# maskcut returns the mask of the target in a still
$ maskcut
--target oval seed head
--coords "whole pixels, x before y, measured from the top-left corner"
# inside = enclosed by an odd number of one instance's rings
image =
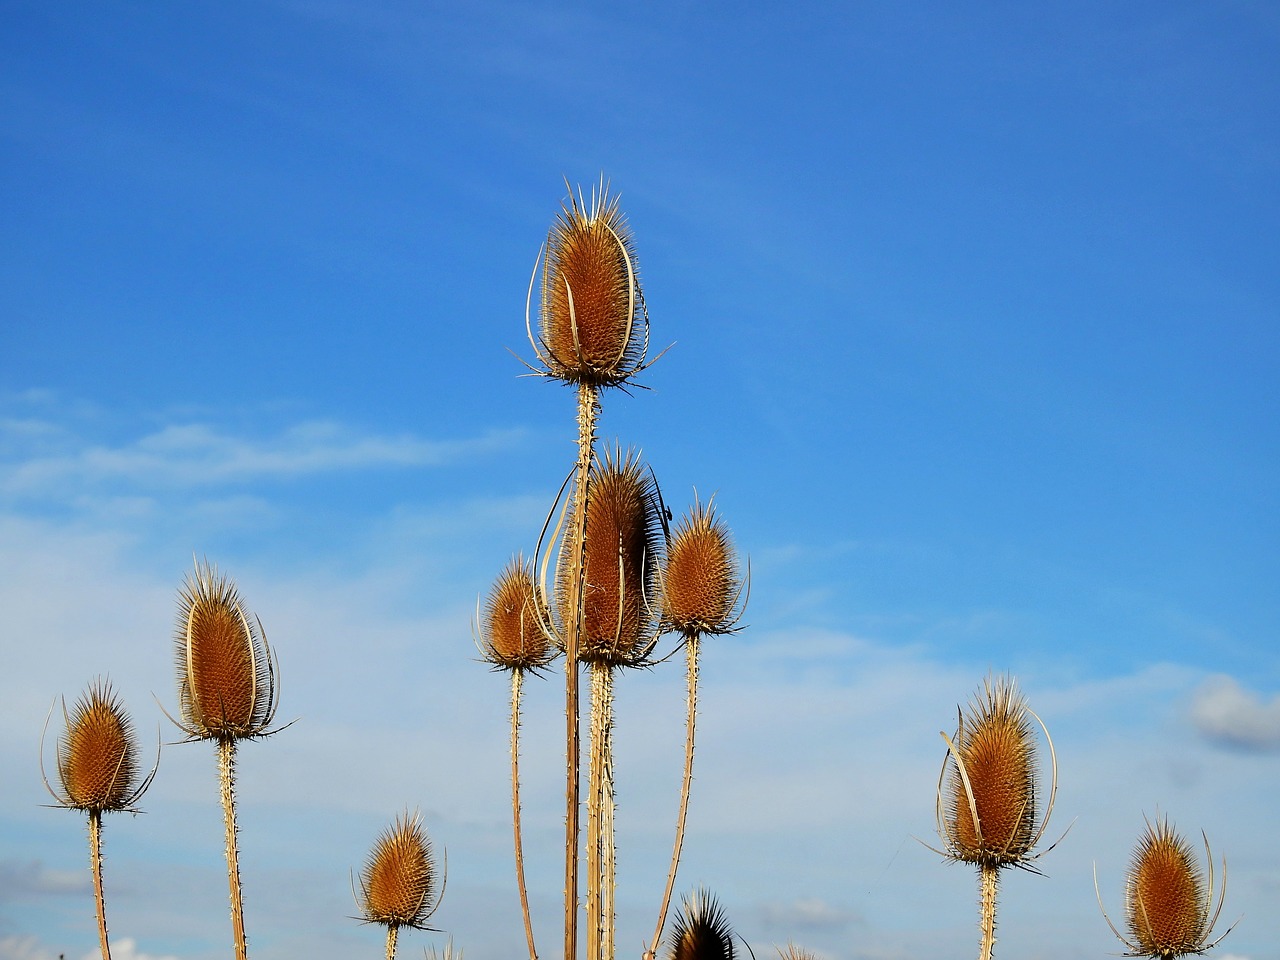
[[[642,367],[646,346],[644,305],[638,279],[630,231],[618,207],[617,198],[608,196],[607,186],[603,184],[593,193],[589,211],[582,199],[571,194],[550,232],[542,266],[541,353],[549,375],[568,382],[604,386],[620,384]]]
[[[699,890],[690,898],[682,898],[681,909],[674,923],[669,942],[668,960],[735,960],[734,934],[720,906],[714,897],[707,890]]]
[[[532,567],[518,555],[502,571],[495,582],[485,604],[481,625],[481,644],[486,659],[498,668],[516,671],[537,670],[548,663],[557,654],[543,628],[546,618],[545,602],[540,589],[534,579]]]
[[[93,683],[72,708],[58,751],[58,772],[63,790],[62,802],[68,807],[88,811],[115,811],[128,809],[140,793],[138,786],[137,745],[131,722],[122,704],[105,679]]]
[[[361,875],[361,903],[362,919],[392,927],[426,929],[425,924],[438,905],[437,891],[439,878],[430,841],[422,825],[420,813],[406,814],[399,814],[391,826],[379,837],[367,860]]]
[[[631,664],[642,658],[657,624],[653,604],[660,551],[659,495],[656,484],[636,453],[618,450],[593,463],[589,478],[584,555],[583,619],[579,642],[579,658],[588,662]],[[562,605],[568,603],[569,551],[562,553],[560,593]],[[570,612],[561,607],[562,618]]]
[[[194,575],[185,581],[179,597],[176,652],[182,725],[188,734],[196,738],[237,739],[264,735],[274,715],[276,690],[274,666],[258,621],[251,620],[233,583],[208,564],[197,564]]]
[[[1201,952],[1209,935],[1209,910],[1211,894],[1208,890],[1196,856],[1188,843],[1171,828],[1166,817],[1149,826],[1134,851],[1126,886],[1126,913],[1129,929],[1144,956],[1168,958]]]
[[[738,560],[728,530],[711,505],[704,506],[696,502],[690,513],[681,519],[668,543],[662,593],[664,621],[673,629],[686,634],[718,634],[731,631],[738,616],[735,606],[742,589]]]
[[[1003,678],[988,683],[962,716],[954,742],[968,780],[967,786],[955,756],[949,755],[949,803],[944,826],[950,854],[957,859],[975,863],[1012,864],[1026,856],[1036,840],[1036,751],[1029,711],[1012,680]]]

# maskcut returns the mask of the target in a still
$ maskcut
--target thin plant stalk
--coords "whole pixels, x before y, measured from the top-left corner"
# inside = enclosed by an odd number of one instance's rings
[[[98,929],[103,960],[111,960],[105,910],[105,902],[102,878],[102,858],[101,847],[102,813],[101,809],[91,809],[89,813],[88,820],[91,869],[93,880]]]
[[[999,864],[985,862],[980,865],[979,872],[980,896],[980,918],[981,940],[979,960],[991,960],[996,939],[995,934],[995,920],[999,871]]]
[[[519,733],[521,713],[521,694],[523,678],[523,670],[511,670],[511,767],[514,849],[516,876],[530,960],[538,960],[532,927],[524,867],[520,794],[519,763]]]
[[[242,887],[238,861],[237,826],[235,806],[234,783],[235,739],[228,737],[218,739],[218,752],[219,774],[226,835],[225,842],[233,936],[237,960],[247,960],[247,942],[244,925]]]
[[[615,796],[613,786],[612,737],[613,715],[613,666],[605,661],[592,661],[591,666],[591,730],[588,795],[588,865],[587,917],[589,925],[588,956],[592,958],[613,957],[614,899],[616,876],[613,829]]]
[[[397,948],[398,938],[398,925],[392,924],[388,926],[386,941],[386,960],[394,960]]]

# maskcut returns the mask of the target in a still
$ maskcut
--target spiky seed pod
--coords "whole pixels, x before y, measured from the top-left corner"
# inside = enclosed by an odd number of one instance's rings
[[[361,876],[360,905],[363,920],[388,926],[427,929],[426,922],[438,907],[440,879],[430,841],[422,825],[420,814],[405,812],[397,817],[390,827],[379,837],[368,857]]]
[[[668,542],[663,577],[662,597],[664,622],[676,631],[687,634],[720,634],[733,630],[738,617],[736,606],[742,590],[738,559],[727,527],[715,513],[713,505],[696,502],[690,512],[679,521]]]
[[[656,626],[654,599],[661,552],[660,497],[655,482],[636,452],[616,450],[592,464],[587,505],[583,591],[583,620],[579,643],[579,658],[584,661],[628,665],[643,659]],[[571,593],[567,579],[573,575],[567,550],[561,560],[559,592],[563,620],[572,614],[564,608]]]
[[[697,890],[692,897],[682,898],[681,909],[673,925],[669,941],[668,960],[735,960],[734,934],[717,900],[707,890]]]
[[[180,593],[176,635],[176,656],[178,673],[181,726],[192,738],[230,740],[264,736],[275,714],[276,681],[274,663],[259,621],[250,618],[234,584],[210,565],[197,563],[193,577],[187,578]]]
[[[1196,856],[1190,845],[1162,818],[1148,825],[1134,852],[1126,883],[1126,919],[1139,955],[1167,958],[1199,953],[1203,950],[1210,932],[1210,902],[1212,898]]]
[[[590,206],[572,192],[549,234],[542,264],[540,345],[534,344],[549,376],[573,383],[603,386],[619,385],[642,368],[647,344],[647,318],[637,273],[632,237],[616,197],[610,197],[604,183],[592,194]]]
[[[66,728],[57,748],[58,772],[63,792],[60,801],[67,807],[93,812],[126,810],[137,800],[150,781],[139,784],[138,749],[131,721],[109,681],[100,679],[91,684],[66,717]]]
[[[811,952],[793,944],[789,943],[785,949],[778,947],[778,953],[781,960],[816,960],[816,956]]]
[[[481,648],[486,660],[498,668],[515,671],[536,671],[551,661],[557,653],[543,628],[547,621],[546,605],[539,587],[534,578],[532,566],[517,555],[499,574],[486,601],[481,618],[480,637]]]

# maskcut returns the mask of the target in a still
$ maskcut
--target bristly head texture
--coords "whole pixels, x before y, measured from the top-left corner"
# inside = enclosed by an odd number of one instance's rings
[[[57,765],[62,794],[55,795],[64,806],[92,812],[128,810],[150,783],[150,777],[139,784],[138,747],[130,719],[108,680],[96,680],[67,713],[64,706],[66,729],[58,744]]]
[[[438,907],[442,884],[430,841],[422,825],[420,814],[405,812],[379,837],[368,857],[361,875],[360,906],[363,920],[388,926],[427,929],[426,922]]]
[[[714,510],[714,505],[695,502],[691,511],[678,522],[668,542],[662,589],[663,620],[670,628],[681,633],[710,635],[732,632],[742,611],[737,609],[743,586],[738,560],[728,528]]]
[[[717,900],[706,889],[700,889],[691,897],[682,898],[681,910],[675,920],[669,939],[668,960],[735,960],[734,934]]]
[[[631,234],[616,197],[609,197],[607,184],[602,182],[588,203],[572,193],[549,234],[542,264],[540,343],[534,343],[548,375],[567,382],[600,386],[620,385],[643,367],[647,345],[647,316],[640,287]]]
[[[583,616],[579,642],[579,660],[629,666],[641,661],[651,648],[657,625],[656,589],[661,549],[660,495],[655,482],[636,452],[616,450],[593,462],[589,478],[584,555]],[[572,551],[562,547],[558,589],[561,618],[567,620],[572,613],[565,608],[571,595]]]
[[[778,948],[778,953],[781,960],[816,960],[816,956],[811,952],[797,946],[789,942],[786,948]]]
[[[481,614],[480,643],[485,659],[499,669],[515,671],[538,671],[558,654],[543,628],[548,622],[542,591],[534,579],[532,564],[517,555],[503,570],[495,581]]]
[[[1169,824],[1165,817],[1149,823],[1133,854],[1126,885],[1126,916],[1135,956],[1170,958],[1203,952],[1211,930],[1210,914],[1212,895],[1193,849]]]
[[[999,866],[1017,863],[1025,858],[1040,835],[1036,827],[1037,775],[1036,748],[1030,712],[1011,678],[989,679],[961,717],[947,761],[949,772],[946,801],[939,820],[947,853],[958,860]]]
[[[186,579],[180,592],[176,632],[176,657],[179,683],[180,725],[192,738],[229,740],[264,736],[275,714],[277,689],[274,664],[259,622],[249,616],[234,584],[209,564],[196,563],[194,575]]]

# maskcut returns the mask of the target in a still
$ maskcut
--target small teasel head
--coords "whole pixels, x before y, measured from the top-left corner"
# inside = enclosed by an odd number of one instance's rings
[[[46,786],[61,806],[92,812],[131,810],[134,804],[151,784],[155,771],[140,779],[139,750],[132,723],[122,703],[108,680],[100,679],[93,682],[68,713],[64,700],[63,707],[65,730],[57,745],[57,771],[62,793],[55,792],[46,780]]]
[[[683,897],[680,910],[674,922],[670,936],[667,960],[735,960],[734,934],[720,904],[710,892],[700,888],[690,897]]]
[[[780,960],[817,960],[816,956],[811,952],[795,945],[789,942],[786,948],[778,948],[778,952]]]
[[[193,739],[231,740],[266,736],[275,714],[277,690],[275,664],[259,620],[250,616],[234,584],[208,563],[196,563],[194,575],[187,578],[180,592],[176,631],[176,651],[180,712],[179,726]]]
[[[443,891],[443,871],[438,869],[432,845],[422,825],[420,813],[405,813],[398,816],[377,840],[362,869],[357,899],[363,921],[396,928],[431,929],[425,925],[438,907]]]
[[[610,195],[603,179],[588,200],[570,190],[568,201],[551,230],[540,263],[542,273],[540,327],[536,339],[530,328],[530,339],[544,368],[541,373],[567,382],[597,386],[619,386],[645,367],[648,333],[648,319],[640,286],[630,230],[618,206],[618,198]]]
[[[548,614],[541,588],[535,580],[532,564],[517,556],[511,560],[496,579],[479,615],[479,645],[485,660],[498,669],[514,671],[537,671],[548,664],[558,653],[548,636]]]
[[[1039,773],[1033,723],[1040,719],[1030,710],[1011,677],[987,681],[966,710],[961,711],[955,738],[947,738],[948,752],[938,788],[938,826],[947,857],[986,866],[1026,865],[1047,824],[1056,790],[1056,763],[1044,816],[1037,824]],[[1052,755],[1052,743],[1041,722]]]
[[[732,632],[740,619],[744,584],[736,552],[728,528],[715,512],[713,502],[704,505],[695,500],[694,506],[676,525],[667,543],[666,560],[662,573],[662,595],[663,623],[670,628],[684,634],[720,634]]]

